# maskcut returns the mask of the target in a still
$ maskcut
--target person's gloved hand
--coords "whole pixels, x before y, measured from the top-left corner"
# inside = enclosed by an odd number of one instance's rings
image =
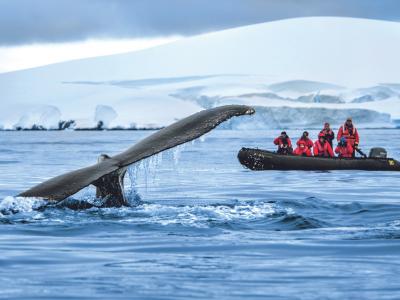
[[[356,141],[354,144],[354,147],[358,149],[358,143]]]

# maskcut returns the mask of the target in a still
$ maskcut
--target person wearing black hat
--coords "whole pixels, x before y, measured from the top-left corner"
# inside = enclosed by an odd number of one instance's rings
[[[304,131],[302,135],[298,141],[296,143],[298,147],[302,141],[303,142],[304,142],[308,149],[311,151],[311,150],[313,146],[313,142],[309,137],[309,133],[306,131]]]
[[[293,150],[291,141],[289,137],[285,131],[282,131],[280,136],[278,137],[274,140],[274,144],[278,146],[277,153],[286,155],[288,154],[292,154]]]
[[[330,124],[327,122],[325,122],[324,127],[320,132],[321,134],[322,132],[325,136],[326,141],[329,143],[332,148],[333,148],[333,141],[335,137],[335,135],[331,128],[330,129]]]

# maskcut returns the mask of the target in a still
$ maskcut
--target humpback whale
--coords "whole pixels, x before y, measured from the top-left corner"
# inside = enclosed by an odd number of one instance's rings
[[[33,187],[19,194],[18,196],[25,197],[38,197],[56,203],[66,199],[82,189],[92,184],[96,187],[96,197],[103,199],[101,207],[114,207],[129,206],[128,202],[124,194],[124,176],[129,165],[171,148],[198,138],[216,127],[221,123],[235,116],[248,115],[254,114],[255,110],[251,107],[243,105],[227,105],[201,111],[174,123],[154,133],[123,152],[111,157],[105,154],[100,155],[96,164],[57,176]],[[90,204],[81,204],[79,208],[85,208],[90,207]]]

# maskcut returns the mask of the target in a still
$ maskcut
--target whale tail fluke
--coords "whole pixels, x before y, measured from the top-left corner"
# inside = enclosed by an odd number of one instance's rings
[[[216,127],[221,123],[235,116],[254,114],[254,109],[248,106],[240,105],[227,105],[198,112],[156,132],[125,151],[112,157],[104,156],[97,164],[66,173],[48,180],[18,195],[24,197],[38,197],[53,201],[59,201],[67,198],[90,184],[96,185],[98,195],[104,198],[109,196],[110,206],[121,206],[127,204],[123,191],[123,179],[127,167],[134,163],[163,151],[198,138]],[[113,200],[117,202],[112,204]]]
[[[128,202],[125,196],[124,191],[124,178],[128,167],[123,167],[101,177],[92,183],[96,188],[96,198],[103,198],[103,206],[110,207],[115,207],[128,206]],[[98,164],[106,160],[111,159],[108,155],[102,154],[98,160]]]

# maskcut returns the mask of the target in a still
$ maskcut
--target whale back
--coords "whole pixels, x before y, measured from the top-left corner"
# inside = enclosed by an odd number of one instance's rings
[[[166,150],[195,139],[210,131],[223,122],[235,116],[254,114],[254,109],[248,106],[240,105],[227,105],[198,112],[175,123],[160,130],[139,142],[125,151],[108,159],[91,166],[83,168],[60,175],[48,180],[21,193],[17,196],[28,197],[40,197],[48,200],[59,201],[64,199],[74,194],[85,187],[94,183],[104,176],[146,158]]]

